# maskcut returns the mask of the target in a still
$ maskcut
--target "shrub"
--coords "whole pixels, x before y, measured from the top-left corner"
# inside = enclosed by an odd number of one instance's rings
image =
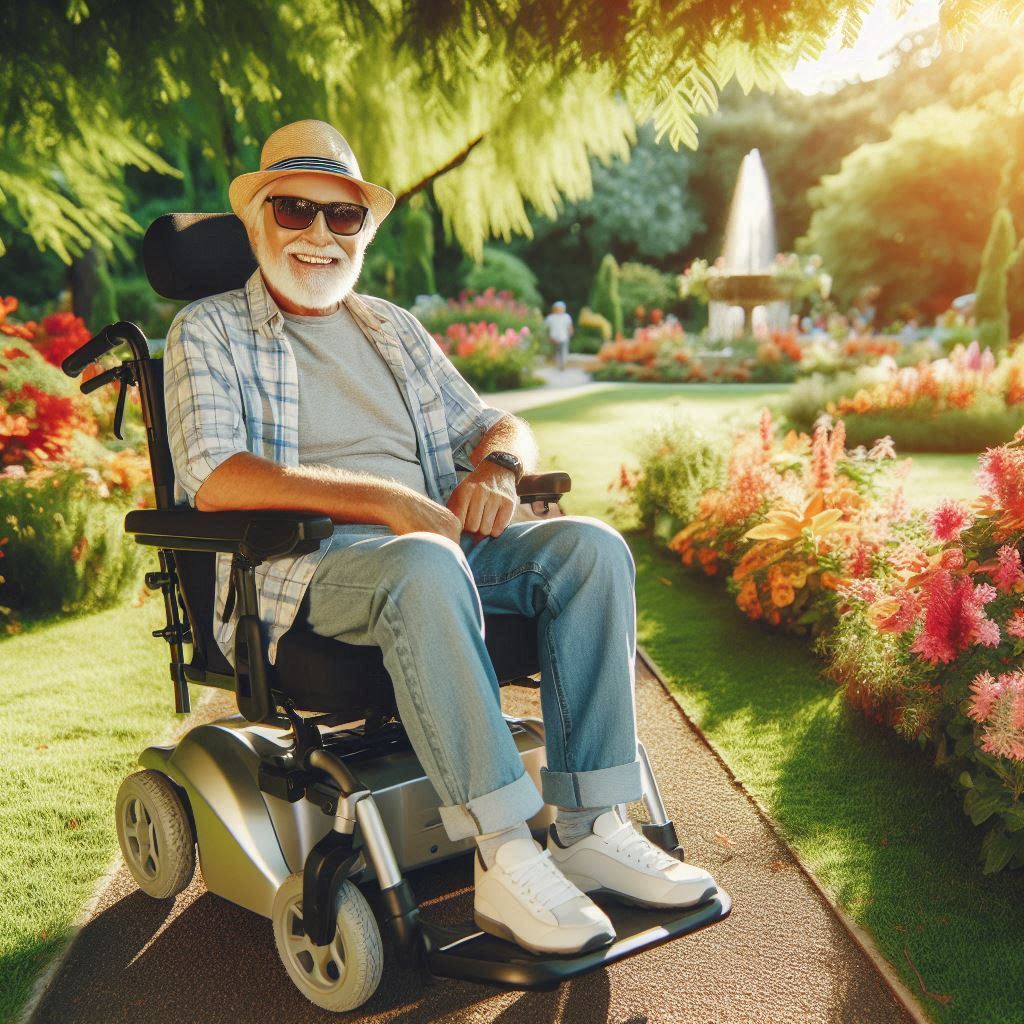
[[[99,471],[59,465],[41,465],[27,471],[22,467],[9,467],[0,474],[0,535],[4,557],[0,565],[0,622],[5,622],[9,631],[17,630],[19,621],[60,613],[82,613],[113,605],[139,587],[141,570],[148,557],[145,549],[125,538],[123,527],[124,514],[139,503],[134,491],[112,487]]]
[[[623,315],[619,289],[619,267],[613,255],[606,254],[599,267],[591,292],[589,304],[594,311],[607,319],[611,325],[614,337],[623,333]]]
[[[411,311],[430,333],[444,335],[450,325],[458,323],[468,324],[480,322],[493,323],[500,333],[511,329],[518,333],[526,326],[532,339],[539,340],[545,333],[541,311],[518,300],[508,291],[499,292],[491,287],[479,294],[465,290],[456,298],[445,300],[436,296],[412,307]]]
[[[688,420],[678,419],[661,423],[643,437],[639,447],[639,475],[631,481],[620,478],[620,483],[630,484],[631,497],[643,528],[666,540],[695,517],[700,496],[711,488],[722,486],[725,476],[729,444],[729,438],[721,433],[707,432]]]
[[[470,324],[458,323],[449,326],[444,335],[435,334],[434,339],[466,380],[478,390],[486,392],[521,388],[538,382],[531,372],[537,347],[526,328],[518,332],[509,329],[501,333],[494,323],[479,322]]]
[[[981,267],[976,286],[975,319],[979,326],[979,342],[1000,352],[1006,348],[1009,338],[1009,312],[1007,302],[1007,274],[1014,260],[1015,232],[1011,212],[1003,206],[995,212],[990,231],[982,256]]]
[[[464,277],[464,287],[470,291],[483,292],[492,289],[496,292],[507,292],[526,305],[539,308],[543,303],[538,289],[536,276],[524,261],[511,253],[493,246],[484,246],[482,263],[472,265]]]
[[[646,318],[646,311],[657,309],[665,310],[678,302],[678,290],[673,276],[663,273],[656,268],[639,262],[625,262],[620,266],[619,295],[625,321],[633,327],[643,324]],[[641,314],[637,316],[638,310],[643,310]]]
[[[571,351],[589,354],[594,354],[598,352],[603,344],[611,340],[612,334],[612,326],[606,318],[594,312],[588,307],[584,307],[580,312],[570,344]]]
[[[0,349],[0,460],[6,464],[18,464],[29,461],[58,460],[66,456],[76,431],[95,435],[99,428],[91,415],[88,401],[81,394],[76,383],[55,367],[31,344],[22,342]]]

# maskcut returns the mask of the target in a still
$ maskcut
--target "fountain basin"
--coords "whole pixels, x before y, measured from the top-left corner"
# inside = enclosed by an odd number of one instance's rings
[[[728,273],[721,276],[713,277],[708,280],[707,287],[710,298],[730,305],[751,308],[771,302],[788,300],[795,292],[795,282],[769,274],[754,274]]]

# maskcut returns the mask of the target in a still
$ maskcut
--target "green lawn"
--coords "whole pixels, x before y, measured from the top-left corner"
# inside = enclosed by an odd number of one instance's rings
[[[901,953],[904,941],[933,991],[957,994],[946,1020],[1003,1020],[999,977],[1019,977],[1020,882],[1007,877],[983,880],[971,860],[977,839],[958,806],[912,750],[845,714],[833,690],[817,678],[817,664],[798,641],[764,632],[741,617],[726,597],[631,536],[640,569],[641,640],[667,673],[677,697],[819,875],[872,932],[912,988],[918,988]],[[21,635],[0,639],[0,741],[4,752],[0,797],[0,1020],[13,1019],[38,975],[63,943],[69,927],[117,850],[112,808],[117,788],[144,747],[176,727],[165,645],[148,634],[162,624],[162,605],[152,599],[145,605],[35,626]],[[566,511],[600,516],[627,530],[633,524],[609,486],[622,462],[634,466],[637,436],[661,417],[683,414],[716,424],[731,416],[753,416],[785,390],[775,386],[644,385],[624,387],[525,412],[534,428],[548,468],[563,468],[574,476]],[[911,480],[913,501],[973,493],[974,457],[917,456]],[[879,845],[883,835],[928,841]],[[671,590],[653,581],[658,574],[676,579]],[[777,665],[766,687],[763,668]]]
[[[0,641],[0,747],[3,751],[0,795],[0,1021],[14,1020],[35,978],[64,943],[68,929],[117,851],[113,806],[115,793],[122,779],[133,771],[142,748],[176,726],[166,644],[153,639],[148,632],[163,625],[163,603],[152,599],[140,608],[124,607],[76,619],[45,624]]]
[[[984,877],[976,858],[983,830],[972,826],[944,775],[932,769],[927,755],[847,708],[839,690],[819,676],[821,664],[800,638],[774,632],[745,618],[719,584],[688,574],[675,558],[636,533],[628,534],[638,566],[639,639],[666,675],[676,699],[770,816],[801,858],[850,915],[873,935],[879,948],[935,1021],[986,1024],[1023,1019],[1018,982],[1024,975],[1024,871]],[[740,389],[726,399],[725,389],[635,387],[584,397],[524,413],[534,428],[545,461],[573,473],[574,488],[566,511],[609,518],[625,530],[634,524],[605,490],[622,460],[628,463],[631,440],[658,418],[676,409],[706,423],[737,409],[754,416],[769,394]],[[907,492],[914,504],[927,505],[941,497],[972,497],[975,456],[915,456]],[[952,998],[948,1004],[925,996],[906,956],[921,973],[929,992]]]

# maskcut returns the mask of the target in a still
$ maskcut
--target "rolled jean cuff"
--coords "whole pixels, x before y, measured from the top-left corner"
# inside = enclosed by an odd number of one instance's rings
[[[516,781],[462,804],[440,806],[440,815],[449,838],[452,842],[505,829],[532,818],[543,808],[544,803],[530,775],[525,772]]]
[[[555,772],[542,767],[540,771],[544,800],[549,804],[570,808],[596,808],[631,802],[643,796],[640,761],[638,760],[627,764],[581,772]]]

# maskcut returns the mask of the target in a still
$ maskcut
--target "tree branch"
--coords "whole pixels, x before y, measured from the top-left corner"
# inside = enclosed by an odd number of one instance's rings
[[[434,181],[463,163],[468,157],[473,149],[484,139],[484,134],[478,136],[450,161],[425,177],[413,186],[400,194],[396,198],[396,207],[410,198],[414,195],[430,186]]]

